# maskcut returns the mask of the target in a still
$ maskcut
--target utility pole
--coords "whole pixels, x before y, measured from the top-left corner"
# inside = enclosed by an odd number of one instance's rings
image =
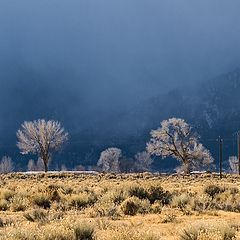
[[[219,147],[219,170],[220,178],[222,178],[222,167],[223,153],[223,149],[222,144],[223,146],[222,142],[223,144],[223,140],[219,135],[218,139]]]
[[[240,176],[240,131],[237,132],[237,136],[238,150],[238,173]]]

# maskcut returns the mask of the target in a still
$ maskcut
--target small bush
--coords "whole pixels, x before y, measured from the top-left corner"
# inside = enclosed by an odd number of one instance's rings
[[[4,223],[2,219],[0,217],[0,227],[4,227]]]
[[[131,197],[129,198],[128,198],[124,201],[123,202],[121,205],[121,209],[125,215],[129,215],[133,216],[137,214],[141,206],[140,203],[141,205],[140,199],[136,197]]]
[[[193,227],[189,227],[191,228],[185,229],[184,228],[183,232],[180,237],[181,240],[197,240],[198,236],[198,229]]]
[[[237,187],[233,187],[231,188],[230,189],[230,194],[234,195],[239,193],[239,189]]]
[[[14,192],[10,190],[2,189],[1,188],[0,194],[0,198],[8,201],[14,196]]]
[[[99,217],[108,217],[114,220],[118,219],[120,216],[121,215],[119,209],[117,205],[111,202],[98,202],[92,207],[86,209],[86,213],[92,218]]]
[[[214,224],[201,224],[194,226],[192,226],[184,230],[180,237],[181,240],[234,240],[235,238],[236,233],[236,229],[233,227],[226,224],[216,223]]]
[[[91,205],[94,201],[88,194],[84,193],[81,194],[70,196],[68,200],[70,208],[71,207],[73,207],[77,209],[81,209],[85,208],[89,205]]]
[[[43,240],[73,240],[71,233],[67,232],[52,231],[50,232],[44,236]]]
[[[16,212],[20,211],[24,211],[26,210],[28,205],[27,201],[24,197],[20,196],[14,196],[11,201],[11,207],[12,211]]]
[[[151,212],[157,214],[161,213],[162,211],[163,205],[161,201],[155,201],[151,206]]]
[[[46,190],[48,194],[50,200],[53,201],[60,202],[61,198],[61,197],[58,190],[59,190],[60,187],[57,185],[51,184],[53,185],[49,185]]]
[[[9,208],[9,204],[7,200],[3,199],[1,199],[0,202],[0,211],[7,211]]]
[[[66,195],[71,195],[73,192],[74,191],[72,187],[67,186],[63,186],[61,189],[63,194]]]
[[[216,195],[222,192],[224,192],[224,189],[216,185],[211,185],[207,186],[204,190],[205,193],[209,195],[212,199],[213,200]]]
[[[147,197],[152,205],[156,200],[163,200],[163,203],[165,203],[165,192],[161,186],[150,186],[147,190]]]
[[[134,197],[134,196],[140,199],[144,199],[148,198],[148,194],[146,190],[144,190],[146,189],[140,186],[136,185],[135,186],[131,186],[129,189],[129,195],[130,197]]]
[[[51,207],[51,203],[48,197],[44,195],[41,194],[39,195],[34,196],[33,201],[34,204],[42,208],[47,209]]]
[[[74,230],[75,240],[93,240],[95,239],[94,234],[95,236],[95,231],[93,227],[90,225],[84,224],[80,224],[76,226],[75,226]]]
[[[162,223],[171,223],[176,221],[176,215],[172,214],[169,214],[165,215],[162,221]]]
[[[124,201],[127,197],[127,195],[126,191],[125,191],[121,189],[114,189],[114,191],[107,192],[102,198],[101,201],[110,201],[114,203],[115,204],[119,204]]]
[[[134,226],[119,226],[115,232],[113,233],[112,237],[109,238],[112,240],[158,240],[161,238],[150,231],[135,231],[137,230],[132,227]]]
[[[208,195],[202,194],[201,195],[197,195],[199,196],[194,198],[193,199],[191,202],[191,206],[192,210],[200,212],[202,212],[206,210],[211,207],[212,201],[211,203],[211,199]]]
[[[169,204],[171,200],[171,196],[170,192],[166,191],[165,192],[161,186],[152,186],[145,188],[137,185],[129,188],[129,196],[132,197],[134,196],[140,199],[148,199],[152,205],[155,201],[161,201],[163,205],[165,204]]]
[[[171,205],[174,207],[181,208],[179,209],[183,210],[185,209],[187,204],[189,203],[191,198],[190,197],[187,193],[184,193],[180,195],[175,195],[172,200]]]
[[[58,190],[55,190],[51,192],[49,197],[51,201],[53,201],[60,202],[61,198],[60,194],[59,194]]]
[[[48,222],[48,218],[47,214],[42,210],[38,209],[36,210],[35,210],[32,212],[27,213],[23,215],[28,221],[33,222],[39,222],[44,223]]]

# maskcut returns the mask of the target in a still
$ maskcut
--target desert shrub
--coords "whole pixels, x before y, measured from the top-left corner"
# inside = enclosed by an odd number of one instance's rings
[[[122,211],[125,215],[129,215],[133,216],[137,214],[138,213],[142,214],[147,213],[149,213],[151,209],[151,205],[149,201],[145,199],[142,199],[142,200],[136,197],[130,197],[125,200],[124,200],[120,206],[120,207]]]
[[[144,199],[148,198],[148,193],[144,187],[137,185],[133,186],[132,185],[129,189],[129,195],[130,197],[134,197],[134,196],[140,199]]]
[[[183,240],[198,240],[198,231],[201,231],[199,230],[198,229],[193,227],[189,227],[189,228],[183,230],[182,234],[180,235],[180,239]]]
[[[62,188],[61,186],[61,190],[64,195],[71,195],[73,193],[74,189],[71,187],[67,186],[63,186]]]
[[[187,204],[189,203],[191,199],[190,197],[187,193],[183,193],[179,195],[175,195],[172,199],[171,204],[173,207],[181,208],[179,209],[183,210],[185,209]]]
[[[61,198],[60,194],[59,194],[58,190],[53,190],[55,191],[51,192],[50,199],[52,201],[60,202]]]
[[[151,212],[157,214],[162,212],[163,205],[161,201],[155,201],[151,206]]]
[[[105,193],[99,196],[99,198],[97,202],[98,203],[107,204],[105,203],[111,204],[118,205],[124,200],[126,199],[124,198],[127,198],[126,192],[120,190],[114,189],[115,190],[108,191]]]
[[[57,229],[52,228],[54,229],[49,229],[49,231],[47,232],[45,232],[44,237],[43,235],[42,240],[72,240],[74,239],[73,235],[71,231],[67,229],[63,229],[55,228]]]
[[[124,201],[123,202],[121,205],[121,209],[125,215],[129,215],[133,216],[136,215],[140,207],[140,199],[136,197],[131,197],[129,198],[128,198]]]
[[[204,192],[209,195],[212,199],[213,200],[216,195],[224,191],[224,189],[216,185],[210,185],[208,186],[204,189]]]
[[[48,197],[42,194],[37,194],[39,195],[35,195],[33,198],[33,203],[39,207],[46,209],[50,208],[51,206],[51,202]]]
[[[4,223],[2,219],[0,217],[0,227],[4,227]]]
[[[233,227],[226,224],[220,223],[210,224],[204,223],[206,224],[201,224],[194,226],[192,226],[184,230],[180,237],[181,240],[234,240],[235,238],[236,233],[236,229]]]
[[[117,205],[112,202],[100,202],[102,201],[95,203],[94,206],[87,208],[85,212],[91,217],[93,218],[98,217],[106,217],[110,218],[114,220],[118,219],[121,215],[118,205]]]
[[[149,200],[152,205],[156,200],[164,201],[162,202],[165,203],[165,192],[161,186],[149,186],[151,187],[147,188],[147,197]]]
[[[121,189],[115,189],[112,191],[108,192],[105,194],[103,196],[100,201],[109,201],[114,203],[115,204],[119,204],[124,201],[127,197],[127,192]]]
[[[138,212],[138,213],[143,214],[147,214],[151,212],[151,205],[148,199],[144,199],[140,200],[140,206]]]
[[[39,240],[34,232],[30,231],[17,229],[18,230],[13,230],[9,233],[2,236],[1,240]]]
[[[2,189],[1,188],[0,195],[0,199],[3,199],[8,201],[14,196],[14,192],[10,190]]]
[[[61,188],[57,185],[52,184],[48,186],[46,190],[46,191],[48,195],[50,200],[53,201],[60,202],[61,198],[61,197],[59,193],[59,188]]]
[[[171,223],[176,221],[176,215],[171,213],[166,215],[165,215],[163,219],[162,218],[162,223]]]
[[[195,211],[201,212],[206,210],[210,207],[212,203],[211,199],[208,195],[202,194],[201,195],[197,195],[199,196],[193,198],[190,204],[191,205],[191,209]]]
[[[152,205],[155,201],[160,200],[164,206],[164,204],[169,204],[171,200],[171,196],[170,192],[166,191],[165,192],[161,186],[150,186],[145,188],[141,186],[136,185],[129,188],[129,196],[132,197],[134,196],[140,199],[148,199]]]
[[[88,206],[93,205],[95,201],[96,201],[94,196],[93,195],[89,195],[86,193],[82,193],[78,194],[70,196],[68,200],[70,208],[71,207],[73,207],[77,209],[82,209],[87,207]]]
[[[74,230],[75,240],[94,240],[95,238],[95,231],[93,227],[94,226],[92,226],[88,224],[83,223],[81,224],[80,224],[76,226],[75,226]]]
[[[120,226],[112,232],[110,239],[113,240],[158,240],[161,238],[150,231],[140,231],[135,229],[134,226]]]
[[[11,207],[12,211],[16,212],[21,211],[25,211],[27,208],[28,204],[27,199],[22,196],[14,196],[11,200]]]
[[[237,187],[233,187],[229,189],[230,193],[230,194],[234,195],[239,193],[239,189]]]
[[[3,199],[1,199],[0,202],[0,211],[7,211],[9,208],[9,202],[7,200]]]
[[[37,210],[34,210],[31,212],[26,213],[23,215],[28,221],[33,222],[39,222],[44,223],[48,222],[48,215],[44,211],[40,209],[35,209]]]

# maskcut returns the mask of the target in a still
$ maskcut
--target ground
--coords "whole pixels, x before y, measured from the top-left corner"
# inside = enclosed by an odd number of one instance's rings
[[[201,240],[214,239],[240,239],[240,192],[240,177],[236,175],[224,175],[222,180],[215,174],[203,174],[184,176],[163,176],[159,174],[144,173],[140,174],[88,174],[66,173],[33,174],[29,175],[17,173],[0,175],[0,239],[17,239],[64,240],[77,239],[118,240],[127,239],[131,240],[184,239],[197,239]],[[89,236],[85,238],[81,236],[82,232],[89,232]],[[186,230],[191,236],[186,237]]]

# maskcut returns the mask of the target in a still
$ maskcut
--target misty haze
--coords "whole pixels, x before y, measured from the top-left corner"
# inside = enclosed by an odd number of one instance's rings
[[[1,113],[0,126],[0,151],[2,155],[12,156],[20,170],[25,168],[28,158],[20,155],[16,145],[16,131],[23,122],[41,119],[51,119],[60,121],[69,132],[71,137],[62,154],[56,156],[59,165],[66,164],[71,169],[76,164],[89,165],[96,164],[100,152],[107,147],[121,147],[128,158],[138,151],[143,151],[151,129],[156,128],[162,120],[172,117],[180,117],[189,121],[198,131],[209,148],[214,150],[215,142],[207,142],[207,139],[217,138],[219,134],[224,134],[228,137],[238,130],[239,124],[236,116],[240,115],[238,104],[240,48],[239,1],[210,1],[193,2],[185,1],[82,1],[41,1],[36,2],[30,1],[1,1],[0,6],[0,77],[1,81],[0,96],[0,109]],[[157,169],[165,166],[171,170],[171,164],[165,162],[155,164]],[[235,154],[232,146],[225,151],[226,156]],[[221,126],[226,117],[230,126]],[[91,160],[84,159],[91,153]],[[235,80],[229,79],[228,74],[232,75]],[[16,160],[23,157],[22,161]]]
[[[240,240],[240,44],[240,1],[206,0],[55,0],[0,0],[0,240]]]

